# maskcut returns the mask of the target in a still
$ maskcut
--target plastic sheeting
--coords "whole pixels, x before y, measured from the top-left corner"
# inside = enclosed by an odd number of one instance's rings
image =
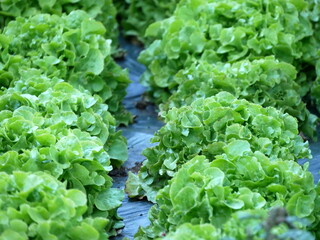
[[[136,116],[134,124],[127,127],[122,127],[123,134],[128,140],[129,159],[120,170],[114,172],[114,185],[120,188],[124,188],[127,177],[127,172],[130,171],[137,172],[144,158],[141,154],[142,150],[151,146],[150,140],[154,134],[163,124],[157,117],[156,107],[149,104],[145,104],[142,97],[146,89],[139,83],[139,79],[145,68],[140,64],[136,60],[142,48],[127,42],[122,39],[121,41],[122,47],[127,53],[124,59],[117,62],[121,65],[121,66],[129,70],[130,78],[132,81],[127,91],[128,93],[124,101],[125,106],[130,112]],[[126,196],[121,207],[119,209],[119,214],[124,220],[125,226],[121,233],[114,239],[122,239],[125,237],[132,239],[140,226],[145,226],[149,224],[147,213],[152,204],[144,200],[134,200],[130,199]],[[311,150],[313,155],[313,159],[309,161],[310,166],[309,168],[315,177],[315,182],[319,182],[320,160],[320,141],[311,144]],[[301,160],[300,163],[305,163],[307,160]]]
[[[127,90],[127,95],[124,101],[125,106],[135,117],[135,122],[131,125],[127,127],[121,127],[123,134],[128,140],[129,159],[120,170],[115,172],[115,176],[113,176],[115,186],[117,187],[124,188],[128,170],[137,173],[144,158],[140,153],[146,148],[152,146],[150,140],[154,134],[163,124],[157,117],[156,107],[150,104],[143,103],[143,95],[146,89],[139,83],[139,79],[144,70],[144,66],[140,64],[136,60],[142,48],[128,43],[121,39],[122,48],[126,51],[126,55],[124,59],[117,62],[124,68],[129,69],[130,78],[132,82]],[[126,196],[121,207],[118,210],[119,215],[124,219],[125,227],[119,235],[114,239],[122,239],[126,237],[132,240],[134,235],[137,231],[139,226],[145,226],[149,224],[147,213],[152,204],[145,200],[134,200],[130,199]]]

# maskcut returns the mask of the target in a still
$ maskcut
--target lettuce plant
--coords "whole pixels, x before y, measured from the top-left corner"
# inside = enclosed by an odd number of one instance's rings
[[[103,104],[98,96],[92,96],[86,92],[81,92],[75,89],[69,84],[57,78],[49,79],[45,76],[39,74],[39,70],[30,70],[23,73],[21,79],[15,81],[15,86],[4,91],[0,95],[0,171],[10,173],[16,170],[31,172],[41,171],[49,173],[60,181],[66,182],[68,188],[79,189],[87,195],[88,199],[86,215],[100,216],[108,219],[107,230],[110,235],[115,235],[115,228],[121,228],[123,224],[117,213],[117,209],[120,205],[124,196],[122,190],[111,188],[112,180],[107,173],[112,170],[110,158],[114,165],[119,167],[127,158],[127,151],[126,140],[121,136],[121,132],[116,132],[115,120],[108,111],[107,105]]]
[[[189,239],[218,240],[224,239],[233,240],[241,240],[254,239],[258,240],[277,239],[289,239],[314,240],[315,238],[311,233],[305,230],[306,222],[301,219],[287,215],[284,209],[280,208],[276,208],[269,212],[263,209],[255,210],[250,210],[235,212],[232,216],[221,228],[217,228],[210,224],[199,224],[195,225],[188,223],[179,226],[176,231],[171,233],[160,239],[171,240],[191,240]]]
[[[51,0],[47,1],[41,0],[31,0],[27,1],[21,0],[2,0],[0,4],[0,22],[3,27],[10,21],[18,17],[28,17],[33,16],[40,13],[46,13],[60,15],[64,13],[69,13],[74,10],[82,10],[88,13],[88,15],[98,21],[102,22],[106,29],[106,37],[111,39],[116,47],[118,40],[118,25],[116,19],[116,9],[113,4],[112,0],[97,0],[93,1],[87,0]]]
[[[140,62],[146,65],[148,69],[142,78],[142,82],[151,88],[151,93],[156,102],[165,102],[168,95],[176,90],[177,86],[173,76],[180,70],[190,67],[193,62],[200,59],[210,64],[232,62],[244,59],[252,60],[259,57],[274,55],[276,59],[292,64],[296,67],[299,74],[296,81],[300,86],[299,94],[303,96],[309,91],[310,85],[309,79],[314,79],[314,65],[317,58],[315,50],[319,44],[315,41],[313,26],[314,14],[309,11],[314,1],[304,1],[270,0],[257,1],[235,0],[181,0],[172,17],[152,24],[146,31],[146,35],[156,39],[139,57]]]
[[[253,152],[249,151],[241,155],[225,154],[218,156],[211,162],[203,156],[197,156],[183,166],[157,195],[156,200],[157,204],[152,207],[149,214],[151,225],[145,228],[141,228],[137,235],[137,239],[144,239],[160,237],[186,223],[198,224],[209,223],[218,228],[224,228],[235,212],[242,210],[269,209],[276,207],[284,207],[289,215],[304,219],[310,223],[309,230],[318,232],[319,222],[319,206],[320,202],[319,193],[319,187],[315,186],[312,174],[307,170],[307,166],[303,167],[293,161],[271,160],[259,151]]]
[[[32,239],[59,239],[82,240],[88,239],[99,240],[104,240],[108,239],[108,235],[105,230],[108,224],[108,220],[100,217],[91,218],[85,218],[84,214],[86,210],[86,197],[81,191],[73,189],[71,190],[66,190],[65,185],[57,180],[53,177],[43,172],[29,173],[16,171],[11,174],[0,172],[0,203],[0,211],[1,215],[0,228],[0,239],[7,239],[23,240]]]
[[[316,136],[316,127],[317,117],[310,113],[307,109],[305,103],[303,103],[299,94],[300,87],[295,81],[297,72],[293,66],[287,63],[278,61],[273,57],[267,57],[251,61],[247,60],[238,61],[234,63],[220,64],[210,64],[204,61],[200,61],[193,64],[189,67],[179,71],[173,79],[177,84],[177,90],[169,98],[166,104],[162,104],[162,110],[166,111],[173,107],[179,107],[190,104],[198,98],[204,98],[212,96],[221,91],[227,91],[231,93],[235,96],[266,107],[271,106],[284,111],[297,118],[299,123],[299,129],[309,136],[315,138]]]
[[[49,78],[36,69],[20,70],[21,77],[14,82],[14,86],[0,94],[0,98],[2,102],[0,110],[8,110],[15,111],[17,107],[24,106],[30,106],[35,109],[35,112],[39,112],[45,121],[43,127],[50,127],[59,124],[63,124],[67,128],[78,129],[86,133],[92,137],[97,137],[103,145],[104,149],[109,153],[113,166],[120,167],[128,157],[126,139],[121,135],[121,131],[116,131],[116,122],[108,110],[108,105],[102,103],[102,99],[96,95],[92,96],[88,91],[79,91],[61,79],[55,77]]]
[[[40,70],[50,78],[57,77],[65,80],[75,87],[81,90],[85,89],[89,91],[93,94],[98,94],[109,106],[109,111],[116,116],[118,122],[128,124],[132,119],[129,113],[125,112],[121,102],[126,93],[126,88],[130,82],[128,78],[127,71],[118,66],[111,57],[110,40],[105,39],[103,35],[106,30],[102,24],[90,18],[88,14],[82,11],[73,11],[68,15],[56,16],[58,15],[39,14],[29,18],[18,18],[7,25],[0,36],[0,46],[2,52],[0,62],[0,85],[7,87],[12,86],[12,80],[19,79],[21,70],[25,68],[35,68]]]
[[[198,99],[190,105],[171,109],[165,117],[166,125],[161,128],[155,135],[151,141],[159,145],[144,150],[143,155],[147,158],[144,162],[137,176],[130,173],[127,183],[127,191],[131,197],[142,195],[146,195],[150,201],[154,201],[154,197],[157,191],[166,185],[167,181],[171,178],[182,165],[198,154],[203,155],[211,159],[219,155],[226,153],[236,156],[241,155],[248,151],[260,151],[273,161],[277,159],[288,160],[295,160],[303,158],[310,158],[310,151],[308,147],[308,142],[304,142],[302,138],[298,135],[298,125],[296,119],[291,116],[271,107],[265,108],[257,104],[251,103],[243,99],[239,100],[227,92],[220,92],[218,95],[204,99]]]
[[[148,26],[153,23],[164,19],[172,15],[179,0],[144,0],[146,1],[132,0],[127,1],[121,0],[119,4],[119,14],[122,19],[122,26],[124,29],[126,35],[133,36],[137,36],[140,41],[144,42],[148,42],[145,36],[145,32]],[[120,6],[121,5],[125,5],[125,7]]]

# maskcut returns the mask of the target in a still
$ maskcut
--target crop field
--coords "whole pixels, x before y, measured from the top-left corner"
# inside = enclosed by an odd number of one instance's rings
[[[0,0],[0,240],[153,240],[320,240],[320,5],[317,0],[97,0]]]

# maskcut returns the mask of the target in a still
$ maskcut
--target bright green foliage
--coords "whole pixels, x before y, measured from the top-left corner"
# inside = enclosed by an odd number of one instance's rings
[[[302,101],[299,92],[300,88],[298,84],[294,81],[297,75],[295,68],[291,65],[283,62],[279,62],[272,57],[268,57],[252,61],[244,60],[233,63],[221,64],[215,65],[202,61],[193,64],[188,68],[179,71],[173,79],[177,84],[177,91],[172,94],[169,99],[167,104],[162,105],[162,110],[166,111],[173,107],[179,107],[190,104],[198,98],[204,98],[212,96],[221,91],[228,91],[238,98],[242,98],[265,107],[271,106],[284,111],[297,118],[299,122],[300,128],[305,134],[311,137],[316,137],[316,125],[317,117],[313,115],[306,109],[306,105]]]
[[[138,176],[130,174],[127,184],[127,189],[129,196],[146,195],[150,201],[154,201],[154,197],[157,191],[166,185],[167,182],[182,165],[198,154],[204,155],[210,159],[214,159],[217,155],[226,154],[233,156],[241,156],[251,151],[260,151],[271,159],[271,161],[278,159],[287,160],[294,160],[310,157],[310,151],[307,144],[298,134],[298,125],[296,119],[271,107],[265,108],[259,105],[251,103],[245,100],[239,100],[229,93],[225,92],[221,92],[215,96],[204,99],[199,99],[188,106],[184,106],[178,109],[174,108],[168,112],[165,118],[166,125],[161,128],[155,135],[152,141],[159,144],[155,147],[147,148],[143,153],[146,158],[140,171]]]
[[[73,189],[71,190],[66,190],[65,185],[49,175],[42,172],[30,173],[16,171],[11,174],[0,172],[0,214],[1,218],[0,225],[0,240],[7,240],[49,239],[54,240],[62,239],[83,240],[91,239],[94,240],[107,240],[108,236],[104,229],[108,224],[108,220],[100,217],[90,218],[84,218],[84,214],[86,210],[86,197],[81,191]]]
[[[176,231],[175,232],[171,232],[163,238],[158,238],[156,239],[175,240],[221,240],[221,235],[219,229],[215,228],[213,225],[209,224],[193,225],[189,223],[187,223],[178,227]],[[140,238],[138,236],[137,239],[138,239]],[[143,237],[140,239],[144,239]]]
[[[210,162],[203,156],[197,156],[184,165],[174,176],[167,186],[160,190],[156,198],[157,205],[153,206],[149,214],[151,225],[141,229],[137,234],[137,239],[155,238],[174,230],[184,223],[198,224],[209,223],[218,228],[225,228],[229,231],[238,231],[232,222],[228,222],[233,213],[240,210],[267,209],[284,206],[289,215],[306,219],[311,224],[309,229],[317,231],[320,219],[319,211],[319,203],[320,197],[315,186],[312,174],[307,170],[307,166],[302,167],[294,161],[273,160],[258,151],[254,152],[249,151],[244,154],[236,156],[229,153],[218,156]]]
[[[223,239],[227,240],[249,240],[247,239],[258,240],[276,239],[281,240],[293,240],[297,239],[302,240],[313,240],[315,239],[310,232],[303,230],[306,224],[301,220],[291,216],[287,216],[286,213],[283,209],[279,208],[270,211],[270,215],[268,218],[268,211],[264,210],[252,210],[240,211],[232,214],[232,218],[225,223],[221,229],[217,228],[210,224],[205,224],[193,225],[189,223],[179,226],[175,232],[169,233],[166,237],[160,239],[171,240],[219,240]],[[272,220],[271,217],[275,217]]]
[[[69,13],[74,10],[82,10],[88,13],[88,15],[98,21],[102,22],[106,29],[106,37],[111,38],[114,43],[114,46],[116,46],[118,41],[118,27],[116,19],[116,10],[111,0],[43,0],[2,0],[0,4],[0,22],[2,27],[6,25],[10,21],[20,16],[25,17],[33,16],[40,13],[46,13],[60,15],[64,13]]]
[[[0,110],[4,111],[8,110],[14,112],[18,107],[25,106],[29,106],[34,114],[40,114],[43,119],[38,121],[39,126],[52,128],[59,125],[66,128],[78,129],[86,133],[91,137],[97,137],[106,151],[110,154],[113,166],[119,167],[126,161],[128,156],[127,151],[126,140],[116,128],[116,122],[108,110],[108,106],[102,103],[101,98],[96,95],[92,97],[88,91],[81,91],[77,90],[69,84],[55,77],[51,79],[41,74],[40,70],[32,69],[20,71],[21,78],[15,81],[12,87],[0,94]],[[0,121],[7,120],[9,115],[8,115]],[[28,118],[29,116],[23,113],[22,116]],[[3,144],[4,149],[9,145]],[[13,142],[21,142],[17,140]],[[20,134],[19,138],[23,137]]]
[[[309,91],[310,83],[305,78],[313,79],[317,45],[313,33],[311,18],[315,16],[309,12],[309,2],[301,0],[266,0],[258,1],[236,0],[181,0],[172,17],[153,24],[147,29],[146,35],[156,39],[140,56],[139,61],[146,65],[148,69],[141,80],[151,88],[152,96],[158,103],[166,101],[168,94],[176,91],[177,83],[173,80],[175,74],[180,70],[191,66],[195,61],[200,59],[211,64],[219,62],[233,62],[245,59],[252,60],[264,56],[274,55],[277,60],[293,64],[297,69],[299,73],[297,81],[301,87],[299,93],[303,96]]]
[[[111,189],[112,180],[107,173],[113,169],[110,163],[110,158],[114,165],[118,167],[127,159],[127,151],[126,140],[121,136],[121,132],[116,132],[115,120],[108,111],[107,105],[103,104],[98,96],[93,97],[87,92],[81,92],[75,89],[69,84],[57,78],[50,79],[40,74],[36,69],[21,73],[22,78],[15,82],[15,86],[6,90],[0,94],[0,171],[10,173],[16,170],[21,170],[27,172],[43,171],[66,183],[68,188],[78,189],[84,192],[88,198],[87,215],[97,215],[108,219],[107,230],[111,235],[115,234],[114,228],[122,227],[122,223],[116,212],[123,199],[123,191],[116,189]]]
[[[122,0],[119,4],[119,13],[122,19],[122,26],[125,30],[125,34],[131,36],[137,36],[142,42],[146,42],[145,33],[148,26],[153,23],[164,19],[172,15],[179,1],[180,0],[146,0],[142,1],[138,0],[130,0],[126,1]],[[125,7],[120,6],[121,5],[125,5]]]
[[[85,89],[90,91],[93,94],[98,94],[109,106],[109,111],[116,116],[120,123],[128,124],[131,120],[130,114],[124,111],[121,102],[126,93],[126,88],[130,82],[128,78],[127,71],[123,70],[114,61],[111,56],[110,44],[110,40],[106,40],[103,36],[106,30],[101,23],[93,20],[84,11],[74,11],[67,15],[63,15],[60,17],[56,15],[40,14],[29,18],[18,18],[7,25],[0,36],[1,58],[0,63],[0,86],[8,87],[12,85],[12,81],[19,78],[23,69],[34,68],[41,70],[46,75],[50,78],[55,77],[62,78],[81,90]]]

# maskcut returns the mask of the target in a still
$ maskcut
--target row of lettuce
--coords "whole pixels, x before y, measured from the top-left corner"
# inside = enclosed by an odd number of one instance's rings
[[[146,14],[154,19],[158,11],[171,16],[149,26],[140,39],[145,41],[146,49],[140,54],[139,61],[146,65],[147,69],[142,78],[142,82],[149,87],[149,97],[160,106],[160,115],[165,123],[152,140],[157,146],[145,149],[143,153],[146,158],[138,174],[129,173],[126,189],[130,197],[145,196],[151,201],[156,203],[149,212],[150,225],[139,229],[136,239],[253,239],[320,239],[320,186],[308,170],[308,163],[299,166],[297,160],[311,157],[308,142],[304,141],[303,135],[314,140],[317,136],[318,117],[307,109],[306,103],[320,111],[319,52],[320,47],[319,30],[320,3],[315,0],[266,0],[258,1],[236,0],[190,0],[170,1],[161,8],[161,1],[145,1],[141,6],[133,0],[127,12],[140,10],[140,15]],[[125,21],[139,20],[141,16],[133,16]],[[148,8],[159,7],[153,15]],[[167,10],[167,6],[176,5],[176,10]]]
[[[128,157],[126,140],[116,128],[120,124],[129,124],[132,120],[132,116],[124,110],[121,102],[125,94],[129,81],[127,72],[119,67],[112,58],[112,54],[116,51],[118,26],[115,17],[115,9],[111,0],[91,1],[80,0],[76,1],[1,1],[0,68],[0,198],[0,239],[48,239],[101,240],[116,235],[118,229],[123,228],[123,223],[116,210],[121,204],[124,197],[124,191],[112,187],[112,178],[107,174],[115,167],[120,167]]]

